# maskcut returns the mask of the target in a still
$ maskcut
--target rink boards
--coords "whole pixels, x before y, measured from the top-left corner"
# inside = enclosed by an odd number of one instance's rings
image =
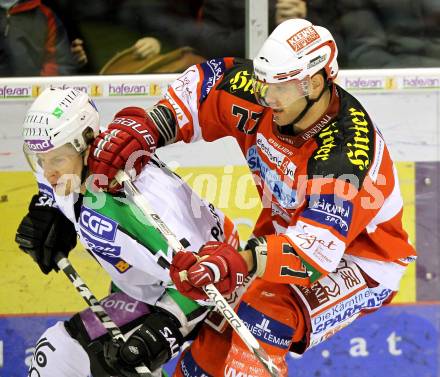
[[[405,207],[404,226],[420,255],[416,266],[410,268],[403,279],[400,292],[393,305],[362,319],[299,359],[289,358],[291,376],[414,376],[439,377],[440,300],[439,193],[440,151],[440,101],[438,89],[440,85],[440,72],[435,70],[411,71],[397,71],[343,72],[339,81],[359,98],[370,112],[383,132],[397,165]],[[63,82],[43,79],[30,79],[24,84],[19,80],[6,80],[0,83],[0,133],[0,212],[1,216],[0,239],[0,377],[23,376],[36,340],[46,327],[84,308],[83,302],[62,274],[42,275],[36,265],[14,245],[13,238],[19,222],[25,213],[30,197],[37,190],[31,174],[27,169],[21,152],[20,127],[25,109],[45,86],[74,85],[92,95],[101,112],[103,125],[108,123],[115,111],[126,105],[146,106],[157,100],[174,76],[141,76],[98,78],[65,78]],[[174,145],[161,153],[161,158],[170,163],[201,194],[213,202],[237,222],[243,241],[248,236],[259,209],[256,192],[238,149],[229,141],[208,144],[204,143],[192,146]],[[98,298],[107,295],[109,279],[84,251],[78,246],[71,256],[72,261]]]
[[[355,321],[355,323],[317,347],[313,348],[299,359],[290,354],[287,358],[291,377],[308,377],[312,376],[327,377],[359,377],[386,376],[413,377],[417,376],[430,377],[438,376],[438,366],[439,338],[438,334],[439,314],[437,305],[402,305],[386,307],[375,313]],[[0,376],[11,377],[25,377],[26,366],[29,362],[32,354],[33,341],[49,326],[64,318],[60,316],[26,317],[14,317],[0,321],[0,336],[2,348],[13,348],[13,352],[4,353],[3,366]],[[164,368],[171,373],[176,362],[175,359]],[[230,376],[239,377],[231,372]]]

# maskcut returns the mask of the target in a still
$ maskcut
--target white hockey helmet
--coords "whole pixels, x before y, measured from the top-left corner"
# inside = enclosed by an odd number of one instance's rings
[[[85,151],[90,140],[99,135],[99,115],[95,105],[86,93],[73,89],[46,88],[39,96],[31,106],[26,115],[23,126],[23,133],[25,153],[45,153],[62,146],[66,144],[71,144],[78,153]],[[90,135],[90,130],[94,135]]]
[[[324,68],[327,75],[327,79],[331,81],[335,79],[338,73],[337,48],[334,38],[326,28],[314,25],[309,21],[302,19],[289,19],[278,25],[265,41],[253,61],[254,69],[254,90],[257,100],[266,106],[265,95],[269,84],[284,84],[279,86],[285,88],[291,84],[295,84],[299,96],[308,96],[310,78]]]

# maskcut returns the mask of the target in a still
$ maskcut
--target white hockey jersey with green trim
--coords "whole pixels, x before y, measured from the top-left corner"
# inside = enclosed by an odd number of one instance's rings
[[[74,224],[83,247],[90,250],[95,258],[110,275],[113,282],[123,291],[135,299],[154,305],[164,292],[166,287],[173,287],[167,268],[160,266],[159,259],[164,258],[171,263],[172,254],[163,238],[148,222],[134,205],[124,195],[115,196],[102,192],[98,193],[86,192],[80,205],[80,212],[75,215],[74,205],[78,198],[78,194],[59,196],[55,194],[47,181],[41,176],[37,176],[40,192],[53,199],[58,207]],[[185,238],[190,244],[188,250],[196,251],[206,242],[212,240],[225,241],[225,225],[225,215],[211,204],[201,199],[184,181],[157,162],[151,162],[143,170],[135,181],[137,187],[145,197],[152,208],[175,234],[178,239]],[[238,238],[231,243],[238,248]],[[228,242],[234,239],[229,230]]]

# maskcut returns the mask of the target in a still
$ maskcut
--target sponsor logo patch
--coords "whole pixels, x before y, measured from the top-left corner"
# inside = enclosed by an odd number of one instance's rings
[[[332,302],[336,302],[348,292],[356,289],[362,285],[364,281],[358,269],[349,264],[343,259],[342,259],[336,270],[319,281],[308,287],[302,286],[298,286],[298,290],[300,290],[307,301],[312,311],[319,311],[325,306]]]
[[[386,299],[390,296],[392,292],[390,289],[382,288],[367,288],[344,300],[338,303],[326,311],[318,315],[312,319],[313,334],[315,335],[326,331],[335,326],[337,326],[348,320],[354,316],[358,316],[362,310],[369,309],[376,309],[380,307]]]
[[[43,127],[44,126],[48,126],[49,122],[49,118],[48,118],[47,114],[45,114],[37,112],[32,112],[28,114],[27,114],[24,121],[25,124],[29,124]],[[24,136],[35,136],[26,134],[26,132],[30,132],[30,130],[26,129],[24,131]],[[46,128],[46,129],[47,134],[50,130],[50,128]]]
[[[193,86],[197,85],[199,81],[198,72],[196,69],[192,68],[193,69],[188,69],[180,76],[176,80],[172,85],[172,87],[180,100],[184,103],[189,105],[192,101],[193,93],[195,89]]]
[[[316,31],[313,26],[309,26],[304,28],[288,38],[287,42],[296,53],[298,53],[315,42],[320,39],[319,35]]]
[[[322,130],[316,138],[318,143],[318,149],[314,153],[314,160],[320,160],[324,161],[328,160],[329,156],[331,152],[336,146],[336,139],[339,132],[337,128],[337,124],[338,123],[334,122]]]
[[[273,201],[271,204],[271,215],[274,216],[278,215],[279,216],[285,221],[289,223],[291,220],[291,215],[282,208],[275,203]]]
[[[393,291],[382,286],[379,286],[371,288],[367,286],[360,270],[355,263],[342,259],[337,268],[330,274],[324,277],[310,287],[300,286],[291,286],[298,294],[309,314],[311,327],[310,344],[310,348],[327,339],[354,321],[360,315],[362,311],[368,311],[378,309],[393,293]]]
[[[180,369],[184,377],[212,377],[201,368],[198,365],[192,356],[191,351],[189,348],[184,357],[180,362]]]
[[[345,237],[347,236],[352,219],[353,205],[350,201],[342,199],[335,195],[331,194],[322,194],[317,197],[310,196],[306,196],[306,198],[309,202],[309,206],[302,212],[301,216],[315,221],[321,224],[329,226]]]
[[[242,320],[251,333],[259,340],[279,348],[286,349],[290,347],[292,335],[296,330],[272,318],[265,315],[244,302],[241,303],[237,314]]]
[[[296,208],[296,190],[293,189],[288,185],[282,181],[281,177],[264,162],[258,154],[256,147],[252,147],[248,150],[246,159],[250,170],[254,173],[259,173],[261,177],[281,206],[285,208]]]
[[[296,224],[292,231],[288,231],[287,234],[302,252],[310,258],[325,271],[333,271],[337,266],[345,250],[345,244],[328,230],[314,226],[299,220]]]
[[[296,167],[294,163],[290,161],[290,159],[271,145],[263,135],[259,133],[257,137],[256,143],[258,147],[267,158],[268,158],[271,163],[275,164],[278,170],[280,170],[283,176],[287,176],[293,180],[296,169]]]
[[[325,54],[321,56],[318,56],[310,61],[307,67],[309,69],[316,66],[317,65],[325,61],[327,57],[327,54]]]
[[[349,162],[361,171],[366,171],[370,165],[371,161],[373,147],[371,137],[371,130],[366,115],[363,111],[353,108],[349,109],[353,125],[347,128],[353,133],[353,137],[346,143],[348,150],[347,155]]]
[[[52,188],[44,184],[39,182],[38,184],[39,190],[39,197],[38,202],[34,205],[39,206],[46,206],[51,207],[58,208]]]
[[[83,243],[85,243],[86,247],[113,266],[118,272],[123,273],[133,267],[118,256],[121,254],[121,247],[110,243],[115,240],[117,231],[117,223],[111,219],[89,208],[82,206],[81,210],[79,223],[80,227],[80,233]]]
[[[119,273],[123,273],[129,270],[132,266],[119,257],[121,251],[121,247],[105,242],[98,240],[93,238],[84,231],[84,229],[80,228],[80,232],[82,240],[85,244],[87,248],[104,260],[113,266]]]
[[[201,67],[204,73],[204,76],[202,84],[200,102],[204,100],[211,90],[214,85],[220,78],[226,68],[224,61],[221,59],[211,59],[201,64]]]
[[[58,104],[57,108],[59,108],[59,110],[67,110],[77,98],[81,93],[82,92],[75,89],[71,89],[65,96]]]
[[[25,142],[30,150],[32,151],[43,152],[53,148],[54,147],[50,140],[26,140]]]
[[[253,81],[252,76],[250,72],[246,70],[241,70],[236,73],[232,79],[230,79],[229,84],[229,90],[232,94],[233,93],[237,91],[249,92],[250,94],[254,94],[253,83]]]
[[[52,113],[56,118],[60,118],[63,114],[64,113],[62,109],[58,107],[56,107]]]
[[[120,255],[121,251],[121,247],[113,245],[109,243],[100,241],[93,238],[89,235],[82,229],[80,229],[81,235],[87,245],[87,247],[97,254],[105,259],[104,257],[116,257]]]
[[[93,236],[103,240],[110,241],[114,241],[116,236],[117,228],[117,223],[111,219],[89,208],[83,207],[81,208],[80,219],[80,226],[85,229]]]

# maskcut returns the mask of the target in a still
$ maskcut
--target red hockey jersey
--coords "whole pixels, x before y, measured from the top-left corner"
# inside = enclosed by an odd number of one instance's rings
[[[336,268],[343,255],[353,260],[374,279],[391,289],[397,290],[399,282],[407,264],[415,259],[415,250],[408,242],[408,237],[402,226],[402,213],[403,205],[396,171],[383,137],[362,105],[351,95],[336,84],[332,84],[331,101],[325,113],[307,129],[296,135],[282,135],[273,120],[272,110],[259,105],[254,98],[252,83],[252,61],[226,58],[212,60],[189,68],[172,84],[161,103],[169,108],[175,115],[177,126],[175,141],[193,142],[199,140],[212,141],[227,136],[234,137],[242,150],[253,176],[264,206],[254,230],[254,235],[266,237],[268,244],[267,266],[262,279],[274,282],[309,286],[313,282]]]

